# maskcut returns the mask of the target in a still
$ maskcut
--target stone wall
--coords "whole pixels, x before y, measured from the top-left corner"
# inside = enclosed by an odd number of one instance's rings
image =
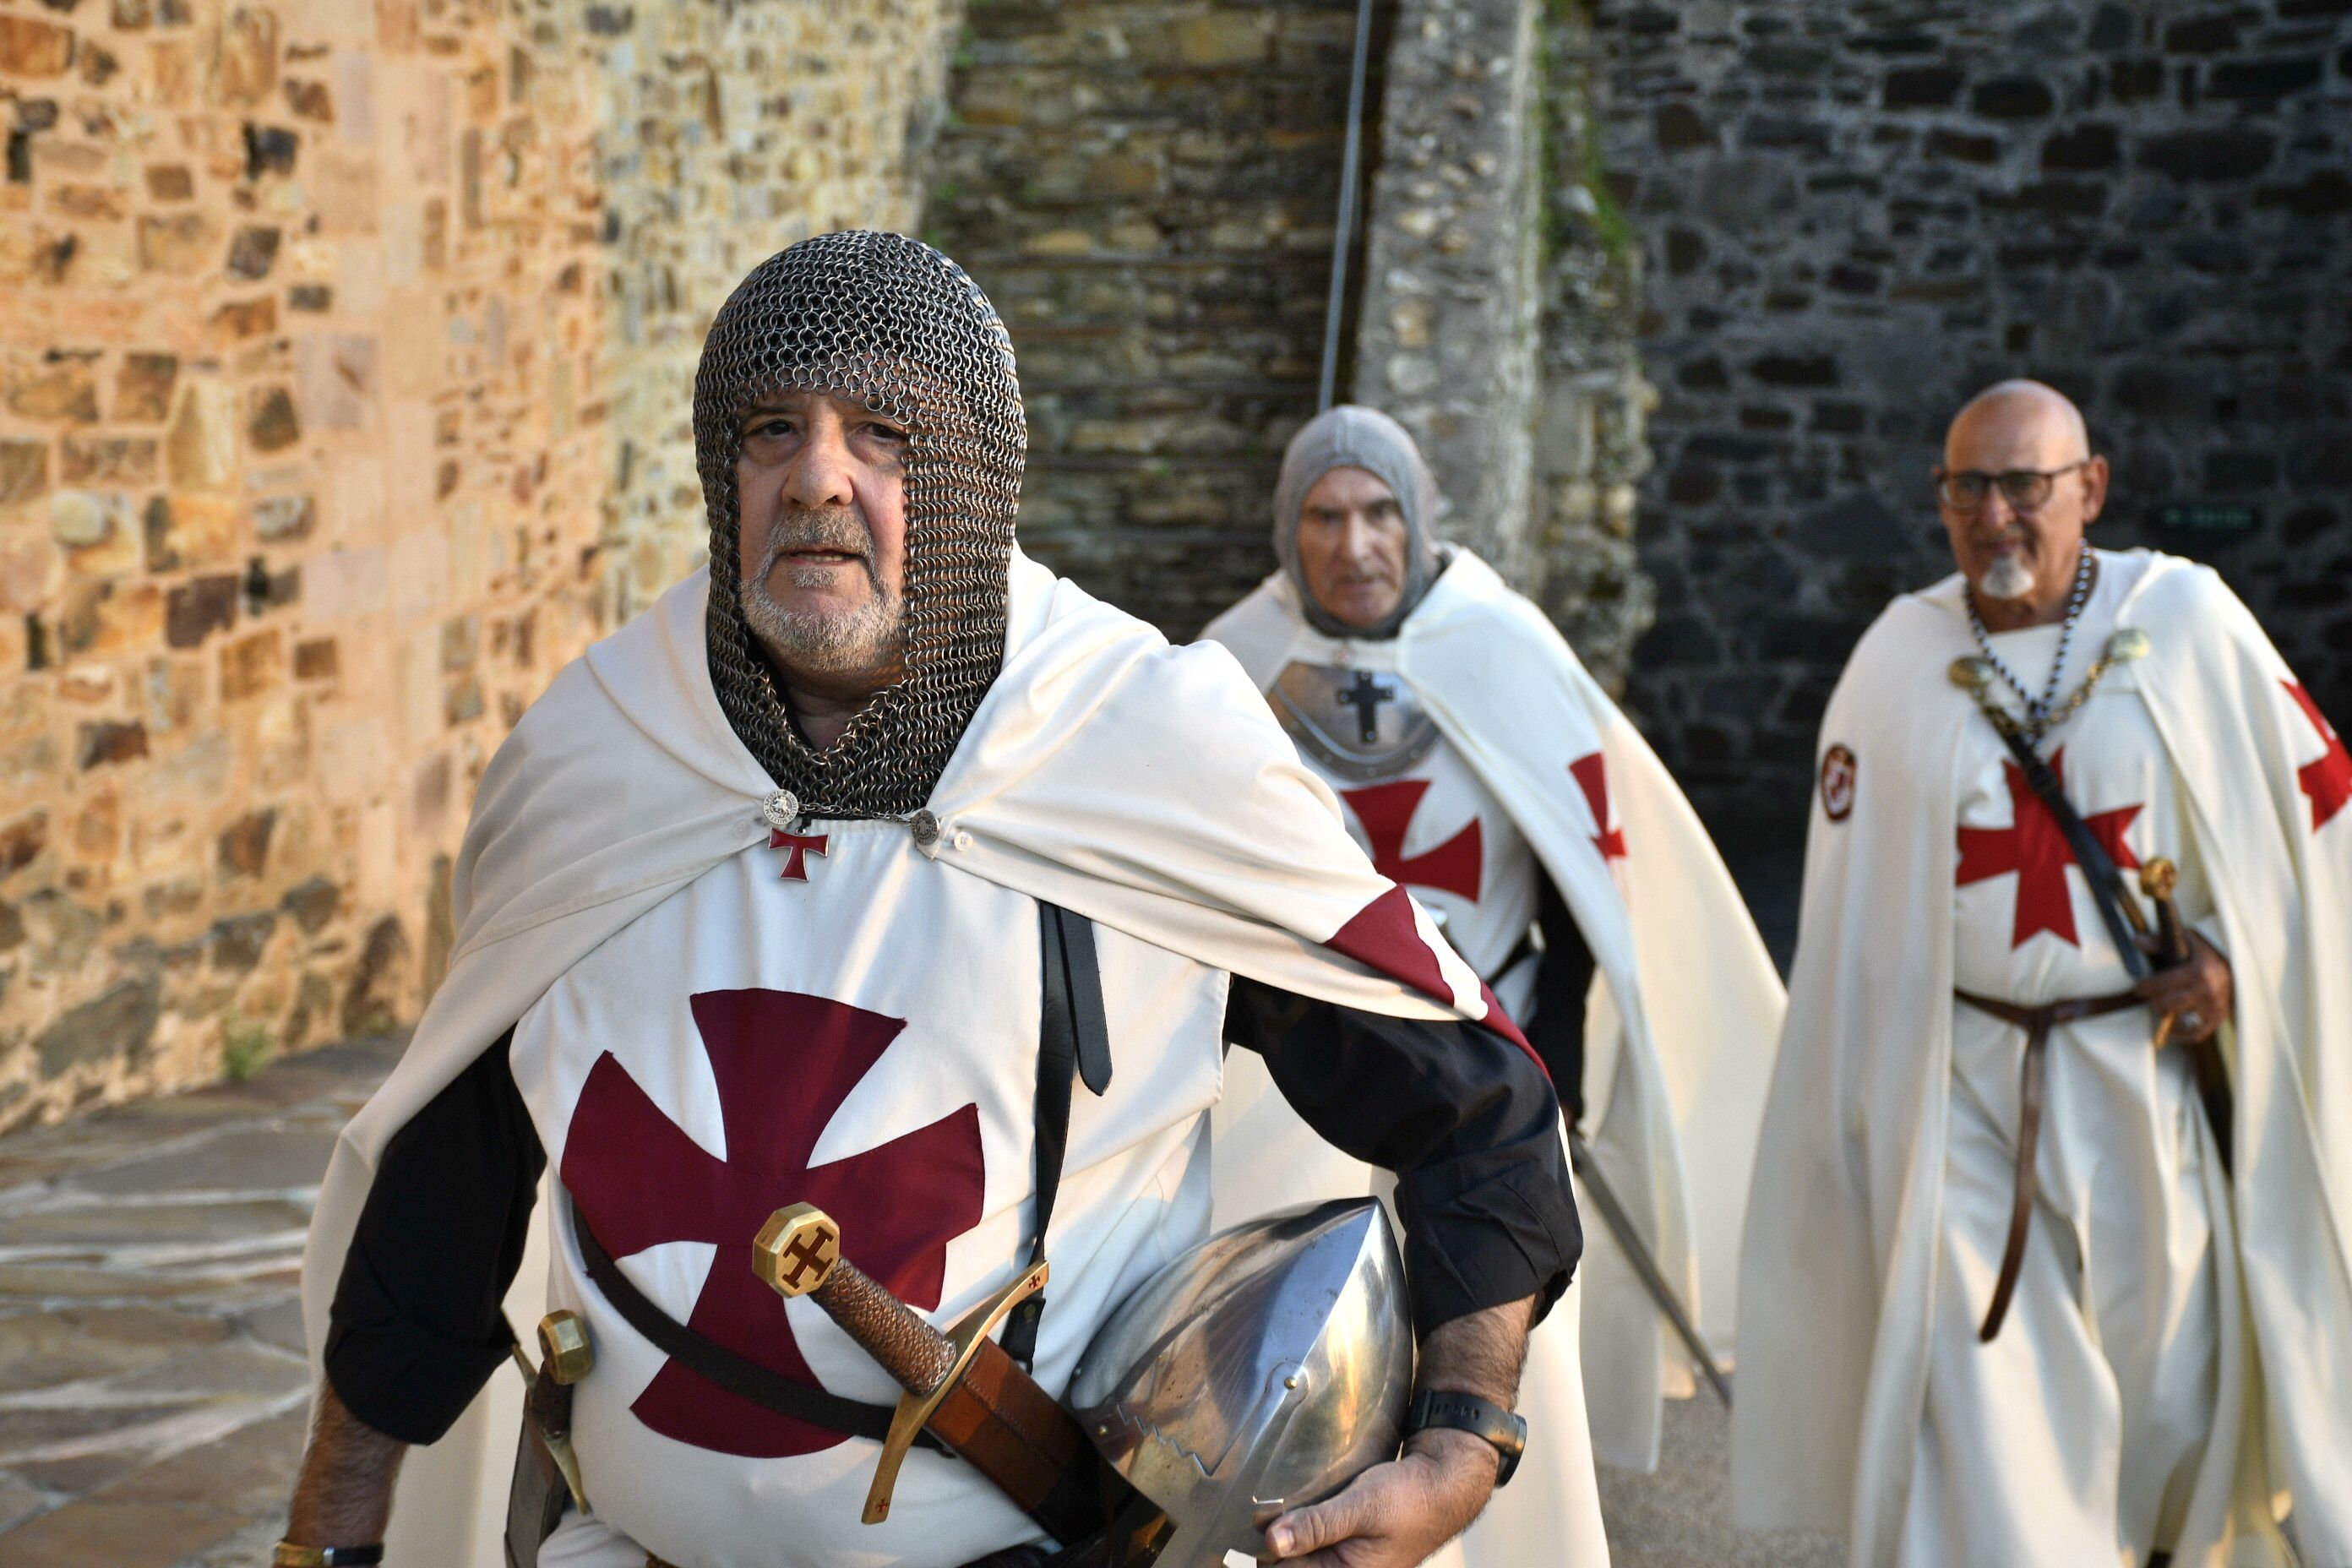
[[[1595,55],[1590,17],[1579,7],[1518,0],[1402,0],[1390,48],[1379,171],[1371,195],[1355,398],[1390,411],[1415,434],[1449,507],[1439,531],[1474,549],[1545,607],[1605,684],[1622,686],[1634,640],[1650,624],[1649,585],[1633,559],[1634,482],[1648,466],[1643,419],[1650,395],[1633,353],[1640,256],[1598,179],[1591,77]]]
[[[964,263],[1007,319],[1018,356],[1031,435],[1020,526],[1024,547],[1095,592],[1186,638],[1273,568],[1267,510],[1283,445],[1315,408],[1356,7],[1353,0],[1102,0],[1077,6],[1040,0],[971,0],[939,150],[925,235]]]
[[[1793,826],[1803,807],[1818,714],[1853,640],[1891,595],[1949,571],[1927,479],[1948,415],[1970,391],[2000,376],[2032,374],[2075,395],[2117,470],[2105,544],[2149,543],[2210,560],[2246,595],[2336,716],[2352,710],[2352,5],[2342,0],[2073,5],[1711,0],[1673,5],[1611,1],[1597,9],[1607,167],[1648,262],[1641,352],[1663,397],[1651,431],[1660,463],[1644,493],[1642,558],[1665,608],[1638,656],[1633,697],[1653,736],[1710,814]]]
[[[480,767],[545,679],[591,637],[693,564],[699,510],[685,422],[685,375],[704,320],[750,261],[806,232],[852,222],[904,225],[914,207],[907,150],[940,70],[950,12],[935,0],[842,0],[829,6],[412,0],[0,0],[0,1127],[244,1069],[266,1054],[411,1017],[447,962],[449,866]]]

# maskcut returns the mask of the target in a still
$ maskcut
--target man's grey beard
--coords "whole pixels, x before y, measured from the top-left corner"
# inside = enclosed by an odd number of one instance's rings
[[[2013,602],[2028,597],[2035,585],[2032,573],[2017,555],[2011,554],[1999,557],[1982,574],[1976,585],[1979,593],[1996,601]]]
[[[789,671],[832,678],[851,677],[893,666],[899,656],[903,626],[903,601],[885,587],[876,566],[872,536],[861,516],[853,508],[833,508],[779,519],[768,537],[761,562],[739,585],[739,601],[745,621],[759,643]],[[783,606],[768,593],[768,579],[788,551],[815,546],[859,553],[873,591],[872,598],[852,611],[833,613]],[[832,583],[838,568],[787,566],[798,586],[821,587]]]

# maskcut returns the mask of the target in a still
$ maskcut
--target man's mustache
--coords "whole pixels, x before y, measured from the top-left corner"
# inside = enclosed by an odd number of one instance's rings
[[[881,589],[871,529],[855,506],[839,506],[795,510],[777,519],[771,529],[754,581],[763,586],[771,572],[786,554],[801,551],[829,551],[857,556],[878,595]]]

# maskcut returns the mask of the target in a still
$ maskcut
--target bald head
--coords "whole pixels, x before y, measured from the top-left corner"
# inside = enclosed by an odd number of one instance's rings
[[[1946,466],[1955,471],[1975,468],[2000,471],[2019,468],[2046,469],[2090,456],[2087,426],[2078,407],[2056,389],[2034,380],[2014,379],[1995,384],[1973,396],[1952,420],[1946,439]],[[2004,451],[2021,459],[1993,465],[1987,460]]]
[[[1948,430],[1943,462],[1936,471],[1941,512],[1958,566],[1971,584],[1979,610],[1996,630],[2059,619],[2076,574],[2084,531],[2104,506],[2107,479],[2106,460],[2092,454],[2084,416],[2069,398],[2044,384],[2022,379],[2001,382],[1976,395],[1954,417]]]

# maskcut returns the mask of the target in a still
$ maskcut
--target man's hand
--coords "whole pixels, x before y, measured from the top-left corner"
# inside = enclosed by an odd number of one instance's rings
[[[2159,1017],[2172,1018],[2167,1042],[2191,1045],[2209,1039],[2230,1016],[2233,1002],[2232,972],[2225,956],[2193,930],[2189,934],[2190,958],[2173,967],[2160,970],[2137,983],[2135,989]]]
[[[1493,1493],[1501,1458],[1492,1445],[1470,1433],[1433,1427],[1409,1437],[1401,1458],[1370,1468],[1328,1501],[1283,1514],[1265,1529],[1271,1562],[1297,1562],[1309,1568],[1413,1568],[1469,1526]],[[1470,1393],[1507,1407],[1514,1399],[1533,1311],[1532,1298],[1484,1310],[1445,1323],[1425,1337],[1419,1382],[1423,1388]]]

